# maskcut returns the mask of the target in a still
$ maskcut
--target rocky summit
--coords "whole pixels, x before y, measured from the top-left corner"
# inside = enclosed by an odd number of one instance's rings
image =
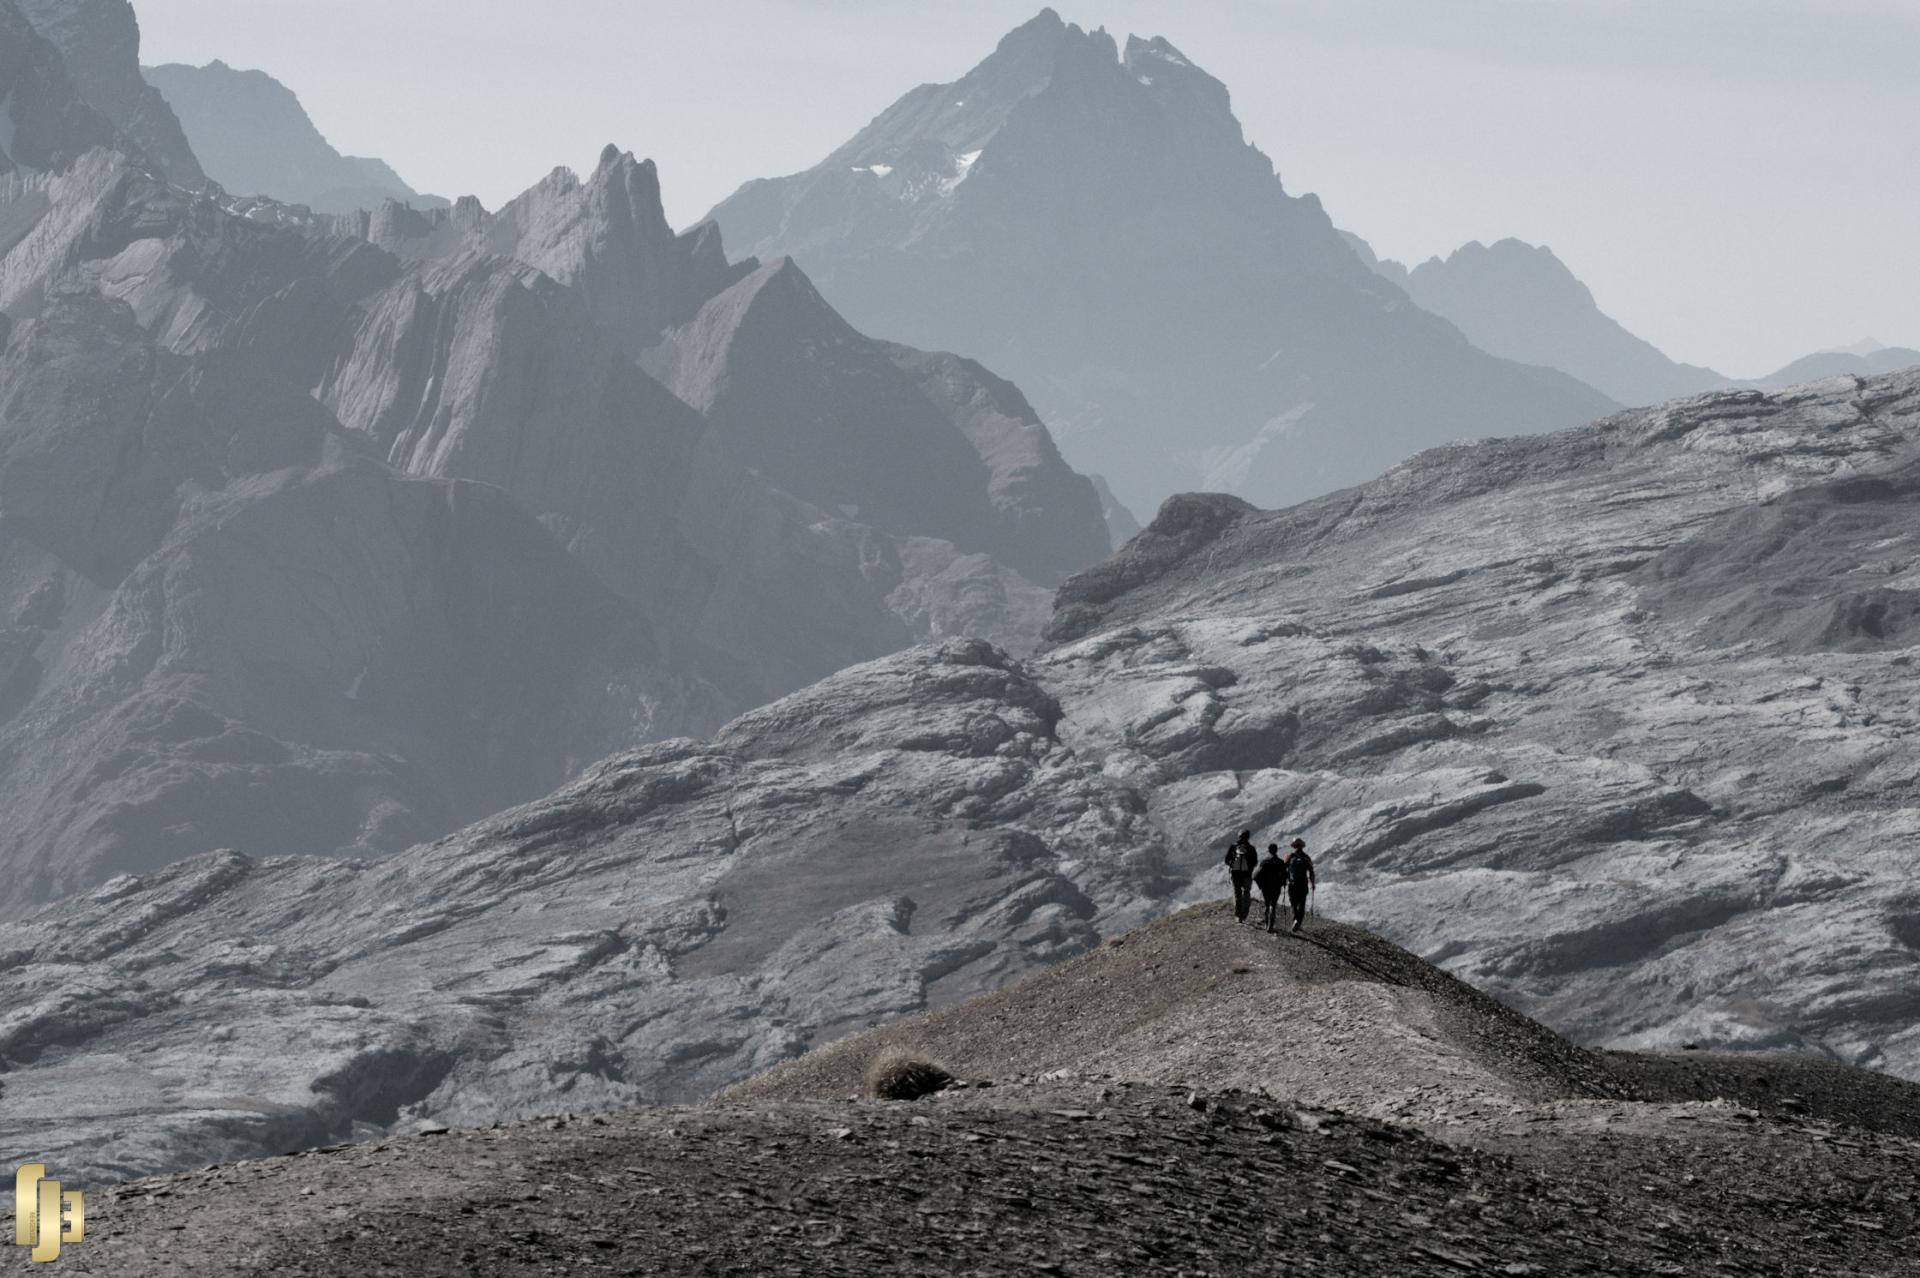
[[[568,1110],[474,1130],[444,1126],[95,1189],[88,1196],[88,1239],[61,1258],[90,1272],[514,1274],[655,1272],[788,1274],[1189,1272],[1374,1274],[1899,1274],[1910,1272],[1920,1161],[1914,1086],[1862,1071],[1784,1058],[1669,1057],[1584,1051],[1359,929],[1320,924],[1302,937],[1273,937],[1236,927],[1220,902],[1139,929],[1015,987],[812,1054],[704,1104],[589,1115]],[[888,1051],[906,1050],[940,1071],[917,1101],[862,1099],[861,1074]],[[1334,1103],[1392,1107],[1391,1122]]]
[[[1125,504],[1148,511],[1177,489],[1224,490],[1264,505],[1288,503],[1367,479],[1419,449],[1451,439],[1573,425],[1616,406],[1608,397],[1562,373],[1489,356],[1355,259],[1315,196],[1289,194],[1267,156],[1246,141],[1224,86],[1163,37],[1116,39],[1066,22],[1050,8],[1009,35],[960,80],[914,88],[811,170],[748,183],[710,213],[735,249],[767,259],[791,255],[857,329],[976,358],[1020,384],[1078,468],[1104,475]]]

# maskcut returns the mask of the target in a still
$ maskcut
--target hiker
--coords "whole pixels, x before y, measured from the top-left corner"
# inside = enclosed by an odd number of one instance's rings
[[[1310,893],[1318,891],[1312,858],[1307,854],[1305,840],[1296,837],[1292,844],[1293,851],[1286,861],[1287,889],[1293,916],[1291,931],[1297,934],[1301,931]]]
[[[1235,915],[1237,922],[1244,923],[1250,910],[1252,877],[1259,858],[1251,839],[1251,831],[1243,831],[1238,841],[1229,846],[1225,859],[1233,886]]]
[[[1265,857],[1254,872],[1254,882],[1263,897],[1265,928],[1270,933],[1277,931],[1278,904],[1286,879],[1286,866],[1279,854],[1279,844],[1270,843]]]

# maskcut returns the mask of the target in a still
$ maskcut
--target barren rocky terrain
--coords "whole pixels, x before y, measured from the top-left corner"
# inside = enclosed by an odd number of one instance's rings
[[[1239,828],[1308,839],[1319,860],[1325,909],[1389,937],[1587,1046],[1794,1050],[1913,1076],[1916,974],[1905,620],[1914,531],[1904,459],[1918,389],[1912,376],[1688,400],[1556,435],[1449,448],[1327,502],[1265,514],[1227,497],[1176,499],[1122,554],[1063,589],[1049,649],[1024,663],[979,640],[926,646],[850,669],[735,720],[708,741],[679,740],[612,757],[551,797],[379,863],[216,854],[104,885],[0,930],[0,1028],[7,1148],[36,1146],[102,1177],[128,1175],[439,1121],[474,1124],[547,1110],[690,1100],[867,1025],[990,991],[1220,889],[1219,846]]]
[[[1278,938],[1236,926],[1216,902],[1142,929],[1010,990],[810,1056],[709,1104],[594,1115],[564,1113],[472,1131],[439,1129],[94,1189],[87,1238],[60,1262],[85,1273],[501,1274],[1236,1273],[1591,1275],[1717,1273],[1884,1276],[1911,1273],[1920,1161],[1913,1086],[1859,1071],[1833,1071],[1852,1086],[1819,1091],[1820,1073],[1788,1060],[1686,1061],[1693,1078],[1770,1084],[1776,1103],[1763,1113],[1710,1086],[1711,1098],[1674,1097],[1666,1061],[1586,1053],[1368,934],[1334,924]],[[838,1096],[860,1059],[896,1042],[946,1051],[961,1081],[916,1103]],[[1398,1123],[1330,1109],[1314,1098],[1332,1088],[1359,1104],[1397,1097],[1409,1066],[1427,1083]]]

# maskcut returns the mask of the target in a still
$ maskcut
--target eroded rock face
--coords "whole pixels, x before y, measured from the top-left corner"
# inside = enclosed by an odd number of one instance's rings
[[[9,906],[225,843],[299,851],[393,851],[519,793],[552,786],[592,755],[714,712],[717,693],[668,675],[655,628],[639,608],[612,595],[501,491],[479,485],[403,478],[371,458],[312,400],[255,373],[229,352],[187,358],[156,348],[124,303],[70,293],[20,328],[0,362],[0,574],[12,604],[0,795],[17,816],[4,847]]]
[[[26,1148],[98,1177],[288,1147],[419,1115],[472,1124],[564,1103],[578,1110],[697,1096],[794,1054],[810,1041],[989,989],[1093,944],[1103,931],[1143,917],[1164,887],[1158,842],[1134,793],[1076,758],[1057,737],[1061,709],[1014,661],[979,641],[952,641],[855,668],[737,720],[710,742],[669,742],[608,759],[550,798],[384,862],[209,855],[139,878],[122,878],[0,931],[0,1055],[9,1061],[0,1148]]]
[[[1103,474],[1126,504],[1148,511],[1174,490],[1225,490],[1271,506],[1367,479],[1419,449],[1450,439],[1574,425],[1616,406],[1602,394],[1559,373],[1489,357],[1358,262],[1314,197],[1288,194],[1268,158],[1245,140],[1223,86],[1168,42],[1088,32],[1048,11],[1006,36],[992,54],[955,83],[917,87],[806,173],[748,183],[711,213],[731,246],[767,260],[790,255],[858,330],[978,359],[1021,385],[1078,468]]]
[[[206,179],[175,114],[162,95],[142,78],[139,65],[139,25],[129,0],[11,0],[43,36],[57,47],[82,98],[154,162],[169,181],[190,189],[200,187]]]

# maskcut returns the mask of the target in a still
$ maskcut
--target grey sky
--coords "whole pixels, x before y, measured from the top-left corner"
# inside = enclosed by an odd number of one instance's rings
[[[1336,221],[1410,264],[1469,240],[1515,236],[1554,247],[1615,317],[1677,358],[1755,376],[1809,351],[1864,337],[1920,348],[1920,0],[1066,0],[1055,5],[1066,20],[1168,38],[1229,85],[1250,138],[1272,156],[1290,191],[1319,193]],[[257,66],[292,86],[339,150],[385,157],[417,188],[499,204],[558,163],[585,168],[608,140],[659,160],[670,217],[684,225],[747,178],[805,169],[915,83],[956,78],[1041,5],[1038,0],[138,0],[146,60]]]

